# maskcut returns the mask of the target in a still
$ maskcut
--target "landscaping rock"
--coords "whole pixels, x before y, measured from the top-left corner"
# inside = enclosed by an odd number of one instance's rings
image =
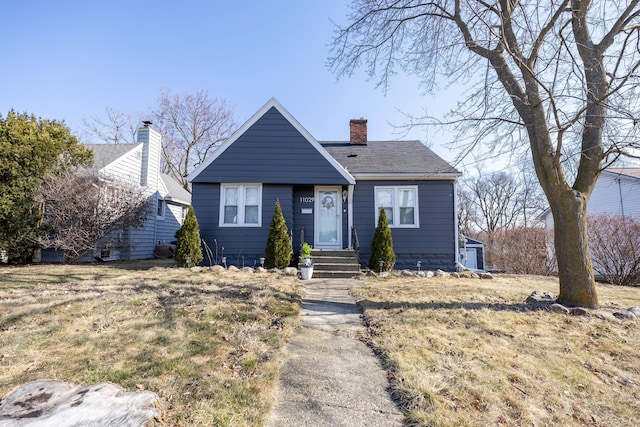
[[[553,300],[555,301],[557,297],[553,294],[549,292],[536,290],[532,292],[531,296],[534,297],[539,300]]]
[[[257,267],[255,271],[257,273],[264,273],[268,271],[264,268],[260,266],[261,267]]]
[[[414,275],[414,273],[412,271],[408,270],[402,270],[401,272],[401,276],[408,277],[413,277]]]
[[[434,276],[434,272],[432,271],[426,271],[425,273],[425,277],[428,278],[433,278]]]
[[[446,272],[442,270],[438,269],[437,271],[436,269],[435,276],[438,277],[450,277],[450,273]]]
[[[557,303],[554,303],[549,306],[549,310],[560,314],[568,314],[570,313],[569,309],[568,309],[562,305]]]
[[[234,266],[235,265],[231,265],[228,267],[228,271],[233,272],[237,272],[239,271],[238,267]]]
[[[481,279],[493,279],[493,275],[490,273],[483,272],[479,274],[479,275]]]
[[[210,269],[212,272],[219,273],[226,271],[224,267],[220,265],[213,265],[215,266],[211,266]]]
[[[415,274],[416,277],[422,277],[422,278],[426,277],[426,275],[424,271],[417,271]]]
[[[539,291],[533,291],[529,297],[525,300],[525,304],[529,305],[534,308],[539,309],[550,309],[550,307],[555,301],[555,296],[551,293]]]
[[[16,387],[0,401],[0,426],[11,426],[34,425],[41,426],[114,426],[135,427],[152,424],[160,415],[157,408],[158,396],[151,391],[126,392],[117,385],[109,383],[98,383],[82,387],[60,381],[40,380]]]
[[[460,278],[460,274],[457,272],[452,272],[451,275],[451,277],[456,278]]]
[[[593,311],[592,315],[597,318],[603,320],[612,321],[614,322],[618,320],[613,314],[614,313],[604,310],[599,310],[594,312]]]
[[[287,276],[296,276],[298,272],[297,268],[293,267],[286,267],[284,270],[284,274]]]
[[[569,314],[575,316],[589,316],[590,314],[586,309],[578,307],[574,307],[569,310]]]
[[[477,273],[473,272],[472,271],[469,275],[469,277],[475,279],[479,279],[480,277]]]
[[[254,273],[254,269],[250,267],[246,267],[242,268],[242,270],[243,272],[252,274]]]
[[[637,307],[633,306],[635,307],[630,307],[627,311],[634,315],[635,317],[640,318],[640,307]]]
[[[190,271],[197,273],[203,272],[204,268],[199,266],[195,266],[190,268]]]
[[[615,311],[617,312],[613,312],[613,316],[614,316],[619,319],[634,320],[636,319],[636,317],[632,312],[628,311],[623,311],[625,312],[619,311]]]

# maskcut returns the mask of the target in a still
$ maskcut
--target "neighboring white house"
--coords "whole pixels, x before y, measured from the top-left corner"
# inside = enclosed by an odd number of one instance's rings
[[[152,213],[142,228],[124,230],[117,236],[120,242],[120,250],[97,248],[95,254],[88,254],[87,259],[99,258],[103,260],[132,260],[153,258],[154,247],[160,243],[168,243],[175,240],[175,233],[183,223],[188,208],[191,203],[191,194],[170,176],[160,172],[161,142],[161,134],[151,128],[149,122],[137,130],[137,144],[97,144],[87,145],[94,153],[94,162],[93,171],[98,174],[136,183],[146,188],[150,198]],[[42,253],[42,262],[61,262],[62,253],[48,250]]]
[[[602,172],[595,186],[587,205],[587,216],[602,214],[622,215],[640,218],[640,168],[608,168]],[[541,215],[548,229],[550,229],[554,227],[553,218],[550,209],[546,209]]]

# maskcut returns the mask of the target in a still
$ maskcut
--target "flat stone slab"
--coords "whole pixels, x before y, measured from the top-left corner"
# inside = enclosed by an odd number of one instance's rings
[[[9,427],[88,426],[107,426],[138,427],[152,423],[159,413],[155,406],[158,396],[151,391],[133,392],[126,392],[117,385],[110,383],[98,383],[82,387],[60,381],[48,380],[40,380],[16,387],[0,400],[0,426]]]
[[[402,426],[403,416],[389,396],[386,374],[371,350],[359,339],[364,330],[360,317],[360,312],[349,292],[350,288],[359,284],[358,280],[342,279],[314,279],[306,282],[306,295],[303,300],[302,325],[293,335],[287,347],[288,358],[280,367],[280,379],[276,403],[268,421],[268,426]]]

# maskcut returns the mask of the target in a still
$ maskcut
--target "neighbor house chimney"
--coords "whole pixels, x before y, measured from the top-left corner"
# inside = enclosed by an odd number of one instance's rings
[[[145,186],[150,186],[150,189],[157,190],[159,183],[160,160],[161,154],[161,134],[151,127],[152,122],[148,121],[143,121],[143,125],[137,130],[137,143],[143,143],[141,161],[141,168],[140,185]]]
[[[367,120],[363,118],[358,119],[354,119],[350,120],[350,144],[360,144],[367,145]]]

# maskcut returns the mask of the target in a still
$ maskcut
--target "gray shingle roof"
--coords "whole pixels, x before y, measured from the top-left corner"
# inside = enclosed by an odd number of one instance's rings
[[[320,143],[335,159],[353,175],[364,174],[405,174],[409,175],[440,176],[458,177],[461,173],[419,141],[370,141],[365,145],[353,144],[346,142],[325,141]]]
[[[94,152],[94,165],[93,169],[97,170],[101,169],[133,149],[142,144],[140,143],[135,143],[133,144],[86,144],[86,146]]]
[[[164,173],[160,173],[160,176],[168,192],[167,196],[165,196],[165,199],[174,201],[189,205],[191,204],[191,194],[186,190],[172,177]]]

